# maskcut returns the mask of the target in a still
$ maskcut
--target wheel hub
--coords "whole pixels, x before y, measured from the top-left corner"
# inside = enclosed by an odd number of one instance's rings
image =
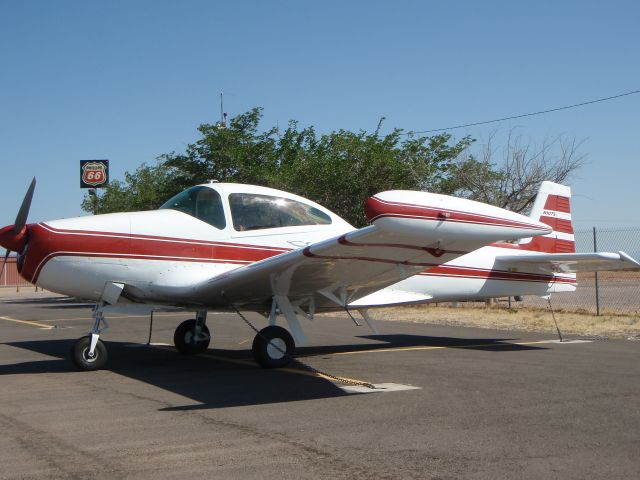
[[[205,333],[201,332],[197,333],[193,331],[190,331],[185,334],[185,342],[186,344],[197,345],[205,342],[208,338],[208,337]]]
[[[83,350],[83,355],[84,359],[88,362],[93,362],[95,361],[97,356],[96,353],[96,352],[91,353],[89,348],[87,348]]]
[[[284,340],[280,338],[274,338],[269,341],[267,348],[267,352],[270,358],[275,359],[273,360],[278,360],[284,357],[286,352],[287,348],[286,344]]]

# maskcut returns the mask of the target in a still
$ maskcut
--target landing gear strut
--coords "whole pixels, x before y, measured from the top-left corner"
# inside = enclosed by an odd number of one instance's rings
[[[108,329],[109,325],[103,315],[103,305],[100,304],[95,307],[93,315],[94,317],[94,324],[88,336],[82,337],[73,344],[71,351],[71,358],[74,364],[79,370],[86,371],[92,371],[102,369],[106,365],[107,359],[107,350],[103,342],[99,340],[100,334]],[[102,328],[100,324],[105,324]]]
[[[207,311],[198,311],[195,319],[186,320],[177,327],[174,334],[174,345],[179,352],[184,355],[188,355],[202,353],[207,350],[211,340],[211,335],[206,323]]]

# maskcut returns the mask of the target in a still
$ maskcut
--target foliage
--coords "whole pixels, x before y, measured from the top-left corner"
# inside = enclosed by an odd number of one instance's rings
[[[545,141],[539,146],[528,144],[510,134],[501,161],[497,161],[491,140],[484,145],[479,154],[467,153],[473,141],[469,136],[454,143],[449,133],[430,137],[418,136],[396,129],[385,135],[381,134],[382,118],[374,132],[340,130],[318,135],[313,127],[300,128],[296,121],[291,121],[282,133],[276,128],[260,131],[261,109],[255,108],[232,119],[228,126],[204,124],[199,127],[200,138],[183,152],[160,155],[155,166],[143,164],[133,173],[126,172],[124,181],[113,181],[98,198],[85,197],[81,208],[101,213],[155,209],[176,193],[191,186],[212,180],[263,185],[291,192],[313,200],[333,211],[355,226],[360,227],[366,224],[363,206],[366,199],[377,192],[394,189],[421,190],[457,195],[492,204],[518,212],[524,212],[533,202],[540,182],[544,180],[563,182],[584,164],[585,156],[578,153],[579,144],[561,137]]]
[[[171,178],[169,169],[160,161],[155,167],[143,164],[133,173],[126,172],[124,181],[117,180],[111,181],[107,188],[103,189],[103,194],[97,197],[86,194],[82,204],[82,209],[89,212],[102,213],[129,211],[135,211],[156,209],[169,198],[179,192],[181,188]]]
[[[299,128],[298,123],[292,120],[283,133],[274,128],[260,132],[261,109],[256,108],[232,119],[227,127],[206,124],[199,127],[201,137],[184,152],[161,155],[156,166],[141,165],[134,173],[125,174],[125,182],[114,181],[105,189],[104,194],[96,199],[96,213],[155,209],[172,195],[190,186],[212,180],[263,185],[296,193],[313,200],[334,211],[355,226],[364,226],[366,222],[363,211],[363,204],[368,197],[380,191],[395,189],[427,190],[452,194],[449,178],[456,165],[456,159],[473,142],[468,136],[452,144],[450,135],[443,134],[428,138],[405,135],[399,128],[386,135],[380,135],[382,119],[374,133],[341,130],[318,136],[313,127]],[[93,211],[92,199],[86,196],[82,206],[85,211]]]

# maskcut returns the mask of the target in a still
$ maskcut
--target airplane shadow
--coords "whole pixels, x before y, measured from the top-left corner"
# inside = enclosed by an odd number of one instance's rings
[[[202,355],[194,356],[182,356],[171,347],[162,348],[128,343],[106,341],[109,358],[107,370],[178,394],[193,400],[196,405],[169,405],[159,410],[186,410],[209,409],[299,401],[343,396],[348,395],[333,383],[318,377],[302,375],[280,370],[266,370],[256,366],[239,364]],[[74,340],[57,340],[9,342],[5,344],[39,353],[56,358],[47,360],[39,360],[0,366],[0,376],[7,375],[50,373],[69,373],[79,375],[91,375],[92,373],[78,372],[68,358]],[[250,357],[250,352],[244,351],[244,358]]]
[[[440,337],[405,334],[381,334],[377,335],[365,335],[357,337],[376,341],[372,344],[362,344],[296,348],[296,356],[300,357],[327,354],[384,349],[419,347],[435,347],[458,348],[487,351],[515,351],[544,349],[544,347],[509,343],[514,339],[506,338],[499,339],[493,338],[470,338]]]
[[[207,354],[190,357],[180,355],[171,347],[161,347],[119,342],[105,342],[109,356],[108,370],[115,373],[170,391],[193,400],[198,404],[180,405],[169,405],[159,410],[166,411],[210,409],[289,402],[338,397],[349,395],[332,382],[319,377],[299,374],[288,370],[265,370],[252,363],[237,362],[239,359],[246,360],[252,356],[250,350],[231,350],[209,349]],[[360,337],[376,341],[365,344],[299,348],[296,357],[304,361],[304,357],[352,351],[369,350],[421,346],[442,346],[500,351],[541,349],[545,348],[507,343],[504,339],[460,339],[411,335],[373,335]],[[0,375],[36,374],[41,373],[71,373],[79,375],[92,375],[77,371],[68,358],[74,340],[59,339],[51,340],[9,342],[5,344],[54,357],[49,360],[39,360],[0,366]]]

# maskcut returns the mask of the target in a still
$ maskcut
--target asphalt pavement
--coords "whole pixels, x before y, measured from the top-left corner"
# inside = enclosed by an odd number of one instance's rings
[[[155,313],[151,345],[147,345],[150,318],[117,313],[109,317],[111,328],[102,336],[110,354],[106,371],[77,372],[67,356],[73,342],[89,330],[91,306],[45,292],[16,294],[5,290],[0,296],[0,478],[260,478],[348,478],[495,479],[500,478],[619,479],[640,478],[640,342],[620,340],[556,343],[553,336],[400,322],[377,322],[380,336],[345,319],[325,317],[303,322],[311,345],[297,350],[298,358],[307,365],[330,374],[381,386],[376,390],[354,388],[295,367],[282,370],[263,370],[252,361],[250,351],[253,333],[234,313],[210,314],[208,324],[215,336],[209,352],[188,358],[179,354],[170,346],[176,325],[191,315],[187,313]],[[248,314],[251,321],[263,327],[267,322],[256,314]]]

